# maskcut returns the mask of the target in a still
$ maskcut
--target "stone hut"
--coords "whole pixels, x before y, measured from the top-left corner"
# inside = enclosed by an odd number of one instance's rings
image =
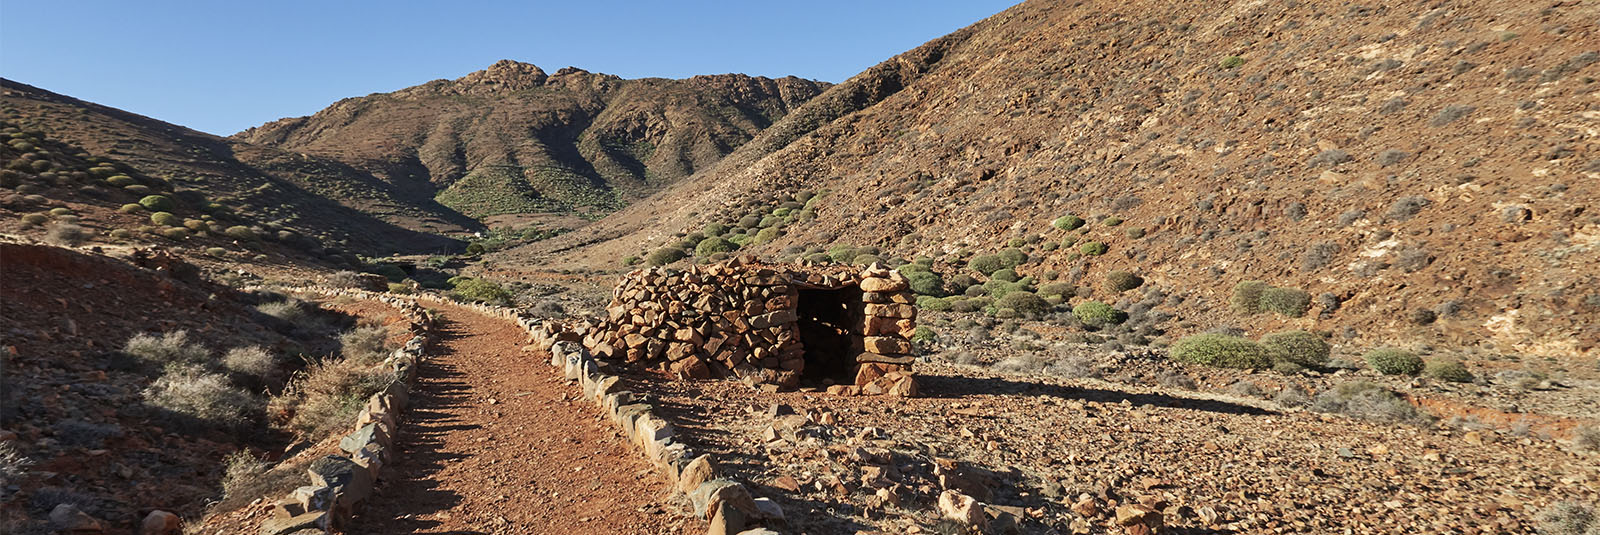
[[[906,278],[877,264],[865,269],[843,266],[820,267],[789,264],[765,264],[744,256],[722,263],[684,268],[647,268],[626,274],[615,288],[605,318],[587,331],[583,341],[596,356],[654,367],[684,379],[734,378],[791,389],[803,383],[825,385],[836,394],[916,394],[916,384],[909,371],[915,356],[910,338],[915,328],[916,311]]]

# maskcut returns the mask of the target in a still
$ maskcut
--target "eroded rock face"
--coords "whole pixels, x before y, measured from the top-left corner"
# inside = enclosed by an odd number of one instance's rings
[[[606,318],[599,325],[579,326],[584,345],[600,358],[616,359],[662,369],[682,379],[739,377],[749,382],[794,387],[808,371],[823,371],[861,387],[849,393],[916,393],[909,372],[914,350],[909,338],[915,327],[916,309],[911,305],[906,280],[897,272],[876,266],[860,271],[846,267],[824,269],[787,265],[770,265],[743,258],[719,264],[684,269],[650,268],[629,273],[616,285]]]

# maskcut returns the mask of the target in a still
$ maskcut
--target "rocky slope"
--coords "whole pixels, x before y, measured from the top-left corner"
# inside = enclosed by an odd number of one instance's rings
[[[1597,9],[1589,4],[1518,4],[1468,0],[1425,5],[1234,2],[1028,2],[889,60],[814,98],[710,169],[577,233],[515,251],[506,258],[603,267],[671,243],[709,223],[764,217],[789,193],[823,192],[810,208],[765,223],[780,236],[742,249],[771,255],[839,244],[879,246],[886,256],[937,258],[949,278],[975,253],[990,253],[1020,238],[1032,259],[1017,271],[1037,277],[1055,271],[1096,299],[1116,301],[1098,288],[1108,270],[1132,270],[1155,288],[1177,294],[1160,307],[1178,315],[1177,335],[1231,323],[1256,333],[1294,327],[1337,333],[1364,344],[1399,343],[1425,347],[1472,347],[1512,355],[1594,356],[1600,343],[1600,217],[1593,213],[1600,182]],[[1317,301],[1302,318],[1239,315],[1227,307],[1231,287],[1246,279],[1305,290]],[[1082,231],[1058,231],[1051,222],[1070,213],[1090,222]],[[1089,240],[1109,246],[1104,256],[1083,255],[1078,247]]]
[[[606,212],[709,166],[826,88],[829,84],[789,77],[777,80],[733,74],[674,80],[651,78],[631,80],[569,67],[548,75],[535,65],[505,60],[455,80],[438,80],[399,91],[343,100],[312,116],[283,119],[239,133],[233,139],[330,159],[356,168],[398,188],[437,193],[438,202],[475,217],[528,212]]]

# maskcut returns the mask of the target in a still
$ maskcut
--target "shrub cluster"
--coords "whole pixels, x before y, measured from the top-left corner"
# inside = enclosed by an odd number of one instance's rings
[[[1177,361],[1217,367],[1252,369],[1259,369],[1269,367],[1272,361],[1267,349],[1262,345],[1246,338],[1218,333],[1204,333],[1183,338],[1174,343],[1169,350],[1169,357]]]
[[[1321,367],[1328,363],[1331,349],[1328,343],[1320,336],[1304,330],[1294,330],[1269,334],[1261,338],[1261,343],[1273,361],[1290,363],[1306,367]]]
[[[1139,287],[1144,283],[1144,279],[1132,272],[1120,270],[1114,270],[1107,273],[1105,279],[1105,287],[1112,293],[1119,293]]]
[[[1416,375],[1424,370],[1424,361],[1414,353],[1396,348],[1380,348],[1368,352],[1364,355],[1364,359],[1371,368],[1387,375]]]
[[[1235,284],[1229,299],[1230,308],[1236,313],[1251,315],[1264,311],[1271,311],[1289,317],[1304,317],[1311,303],[1311,297],[1309,293],[1299,289],[1274,287],[1260,280],[1246,280]]]
[[[1098,328],[1110,325],[1120,324],[1127,319],[1127,314],[1100,301],[1087,301],[1074,307],[1072,313],[1079,321],[1088,326]]]
[[[1421,425],[1431,422],[1432,418],[1426,415],[1391,391],[1376,384],[1364,381],[1355,381],[1341,384],[1318,395],[1311,406],[1312,411],[1344,414],[1361,418],[1388,422],[1409,423]]]
[[[1423,372],[1427,377],[1443,381],[1464,383],[1473,381],[1474,377],[1461,361],[1452,359],[1434,359],[1426,362]]]

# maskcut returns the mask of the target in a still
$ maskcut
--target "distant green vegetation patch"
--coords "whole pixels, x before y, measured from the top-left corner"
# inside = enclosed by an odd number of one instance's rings
[[[562,212],[571,210],[567,204],[544,196],[524,179],[520,168],[508,166],[485,166],[474,170],[435,196],[439,203],[471,217],[480,219],[490,216],[515,213]]]

